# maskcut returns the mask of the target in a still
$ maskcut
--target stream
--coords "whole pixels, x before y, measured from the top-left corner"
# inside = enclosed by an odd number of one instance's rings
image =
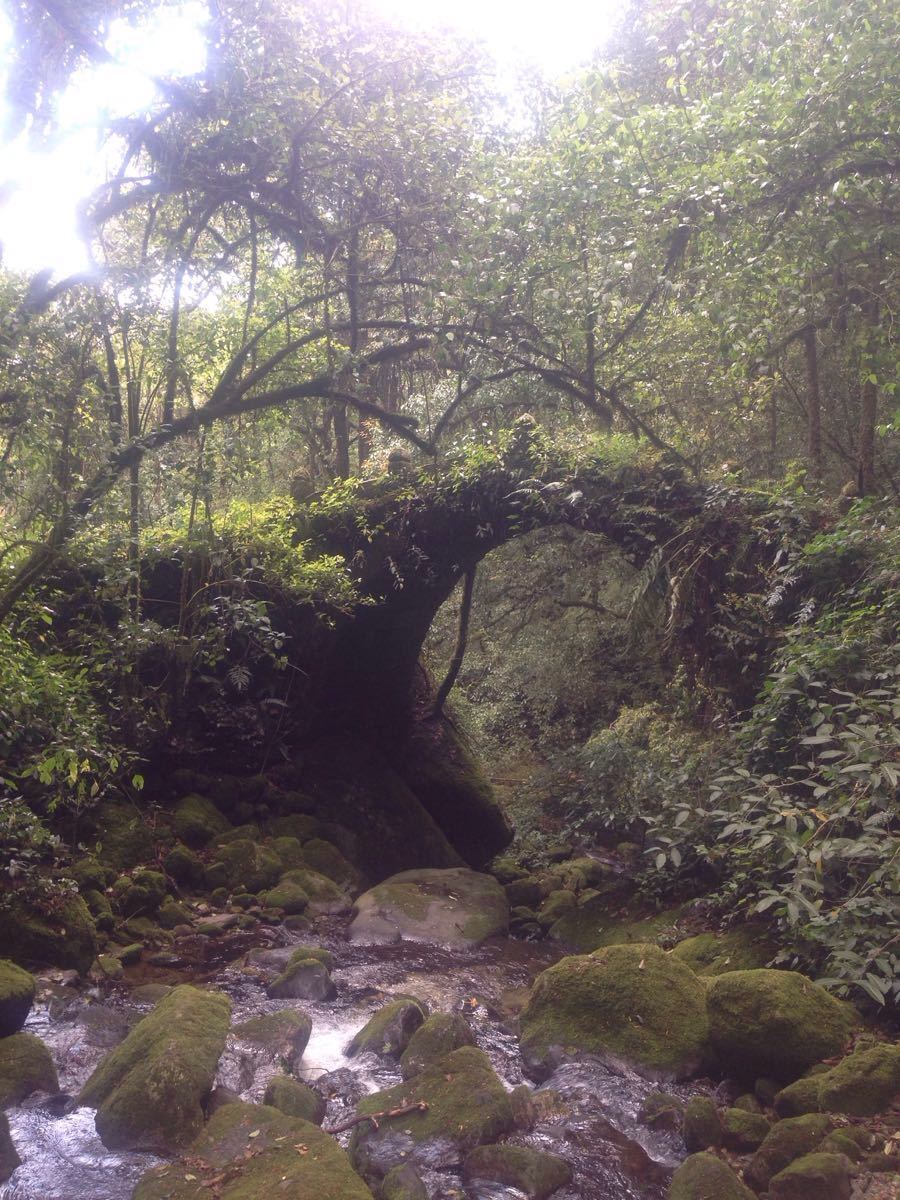
[[[8,1113],[12,1137],[23,1163],[0,1190],[0,1200],[128,1200],[139,1176],[162,1160],[150,1154],[109,1152],[95,1134],[93,1110],[71,1107],[71,1100],[99,1061],[153,1005],[136,1002],[131,989],[139,984],[196,982],[225,992],[233,1002],[233,1024],[282,1008],[302,1008],[313,1020],[312,1035],[296,1073],[329,1098],[325,1129],[347,1120],[361,1095],[400,1082],[397,1064],[366,1054],[348,1060],[343,1051],[353,1034],[392,996],[410,993],[436,1011],[460,1011],[508,1089],[524,1082],[513,1016],[535,976],[561,955],[546,944],[497,938],[466,952],[407,942],[391,946],[353,945],[347,941],[346,920],[322,917],[314,930],[296,936],[280,926],[261,926],[251,933],[217,939],[206,962],[130,967],[124,983],[80,991],[47,978],[25,1028],[48,1044],[57,1067],[62,1095],[35,1097]],[[532,1094],[538,1119],[532,1131],[515,1133],[510,1140],[561,1155],[573,1166],[573,1183],[554,1193],[554,1200],[663,1200],[672,1171],[686,1154],[679,1134],[643,1125],[637,1116],[645,1095],[661,1086],[629,1072],[613,1072],[598,1062],[582,1061],[564,1065]],[[267,1000],[262,967],[243,962],[248,949],[274,966],[299,942],[324,946],[335,955],[336,1000],[319,1002]],[[266,1051],[241,1043],[231,1034],[219,1065],[216,1085],[238,1092],[243,1100],[261,1101],[268,1079],[282,1068]],[[422,1172],[431,1200],[521,1200],[523,1193],[511,1187],[479,1182],[464,1184],[458,1175],[438,1169]],[[665,1087],[683,1098],[703,1090],[702,1083]]]

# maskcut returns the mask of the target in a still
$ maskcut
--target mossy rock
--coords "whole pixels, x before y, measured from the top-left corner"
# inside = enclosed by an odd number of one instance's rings
[[[505,884],[504,890],[511,908],[523,907],[535,910],[539,907],[544,897],[544,889],[535,876],[527,876]]]
[[[509,855],[500,855],[491,862],[489,869],[490,873],[496,877],[501,884],[505,886],[529,876],[529,871],[525,868],[514,858]]]
[[[276,886],[260,894],[260,900],[266,907],[279,909],[290,916],[305,912],[310,903],[309,895],[300,884],[289,879],[282,879]]]
[[[840,1053],[855,1023],[852,1010],[803,975],[794,972],[759,969],[731,972],[713,978],[708,993],[709,1024],[713,1048],[723,1067],[738,1077],[749,1080],[765,1074],[789,1083],[820,1060]]]
[[[0,1111],[0,1184],[5,1183],[21,1163],[20,1159],[12,1140],[7,1119],[4,1113]]]
[[[568,913],[577,907],[577,900],[573,891],[562,889],[556,889],[549,894],[540,906],[537,915],[537,919],[542,928],[548,929]]]
[[[668,1192],[668,1200],[756,1200],[754,1194],[741,1181],[729,1165],[712,1154],[704,1152],[692,1155],[676,1171]]]
[[[101,1062],[82,1089],[78,1102],[97,1108],[96,1125],[100,1138],[109,1149],[165,1149],[185,1146],[199,1133],[203,1123],[202,1104],[210,1090],[228,1031],[231,1006],[226,996],[183,985],[176,988],[136,1025],[126,1039]]]
[[[233,1034],[241,1040],[266,1051],[272,1058],[281,1060],[287,1070],[294,1071],[298,1068],[312,1031],[312,1020],[307,1014],[298,1010],[287,1009],[256,1016],[234,1027]]]
[[[302,944],[293,949],[286,965],[290,966],[302,960],[309,959],[315,959],[324,965],[329,972],[334,969],[335,963],[333,953],[322,947]]]
[[[766,1190],[772,1177],[780,1172],[796,1159],[810,1153],[815,1149],[830,1130],[831,1122],[827,1116],[820,1114],[809,1114],[780,1121],[773,1126],[746,1168],[744,1174],[747,1181],[754,1189],[761,1192]]]
[[[157,919],[162,928],[169,930],[175,929],[178,925],[191,925],[193,921],[193,916],[190,910],[172,897],[168,897],[159,908]]]
[[[204,1164],[203,1168],[178,1162],[157,1168],[142,1177],[133,1194],[133,1200],[209,1200],[211,1193],[208,1180],[225,1175],[215,1192],[221,1200],[272,1200],[276,1197],[307,1197],[311,1200],[373,1200],[372,1193],[351,1167],[348,1157],[334,1139],[310,1122],[280,1112],[272,1106],[240,1103],[228,1103],[216,1111],[203,1132],[190,1148],[190,1159]]]
[[[397,1058],[407,1049],[414,1034],[423,1024],[427,1017],[427,1010],[417,1000],[410,998],[400,998],[386,1005],[373,1015],[363,1028],[356,1033],[347,1047],[346,1053],[349,1058],[365,1052],[373,1053],[381,1057]]]
[[[633,943],[654,945],[664,932],[671,929],[682,912],[682,906],[642,917],[614,912],[612,899],[602,894],[588,897],[553,924],[550,929],[550,937],[579,953],[588,953],[607,946]]]
[[[769,1184],[769,1200],[850,1200],[851,1194],[852,1164],[843,1154],[814,1153],[799,1158],[772,1178]]]
[[[848,1056],[827,1072],[817,1076],[819,1107],[824,1111],[860,1117],[871,1116],[888,1109],[900,1091],[900,1045],[880,1044],[869,1049],[858,1051]]]
[[[326,1114],[327,1103],[324,1097],[314,1089],[301,1081],[285,1075],[276,1075],[268,1082],[264,1096],[263,1103],[289,1116],[300,1118],[320,1127]]]
[[[558,1156],[519,1145],[504,1144],[475,1147],[466,1157],[463,1170],[466,1179],[481,1179],[496,1182],[516,1188],[532,1200],[546,1200],[551,1194],[571,1181],[572,1173],[570,1165]]]
[[[17,1104],[36,1091],[57,1093],[59,1089],[57,1075],[49,1050],[40,1039],[29,1033],[19,1032],[0,1039],[0,1109]]]
[[[853,1137],[846,1131],[838,1129],[831,1132],[818,1146],[817,1153],[842,1154],[852,1162],[859,1162],[863,1156],[864,1150]]]
[[[436,1013],[426,1019],[413,1034],[400,1058],[400,1068],[403,1079],[408,1079],[424,1070],[431,1062],[454,1050],[476,1044],[471,1028],[459,1013]]]
[[[492,935],[505,933],[508,926],[508,904],[503,890],[493,877],[462,868],[424,869],[401,872],[359,896],[353,907],[354,916],[350,929],[351,942],[390,943],[405,940],[462,948],[478,945]]]
[[[83,895],[87,890],[103,891],[115,877],[115,873],[99,862],[95,856],[89,854],[73,863],[68,869],[68,873],[77,884]]]
[[[114,928],[116,921],[110,902],[105,894],[92,889],[80,892],[91,914],[97,930],[108,932]]]
[[[691,1153],[717,1148],[723,1144],[723,1129],[715,1102],[709,1096],[695,1096],[690,1098],[684,1110],[683,1123],[683,1136],[686,1147]]]
[[[767,940],[754,930],[748,928],[728,932],[718,935],[708,932],[681,941],[672,949],[672,954],[701,976],[715,976],[729,972],[762,968],[773,958],[776,950]]]
[[[323,914],[336,914],[347,911],[349,904],[347,896],[331,879],[312,869],[296,869],[285,873],[279,883],[280,887],[288,884],[301,888],[309,897],[309,908],[311,912]]]
[[[129,870],[155,857],[156,840],[144,813],[138,812],[133,806],[104,802],[92,814],[92,820],[100,846],[96,856],[101,864],[117,873],[124,870]]]
[[[114,982],[120,980],[123,975],[123,967],[120,959],[112,955],[100,954],[97,959],[92,970],[92,974],[100,973],[98,974],[108,980]]]
[[[266,827],[273,839],[273,849],[282,837],[294,839],[301,843],[318,836],[322,825],[319,819],[306,813],[296,813],[277,817],[268,822]]]
[[[212,801],[201,795],[193,793],[181,798],[174,811],[173,822],[175,834],[182,842],[195,849],[203,848],[216,838],[227,832],[231,827],[231,823],[226,819]]]
[[[168,875],[179,885],[190,888],[198,888],[203,885],[205,878],[205,867],[199,857],[187,846],[182,843],[176,843],[165,857],[163,865]]]
[[[679,1098],[668,1093],[662,1092],[651,1092],[643,1099],[638,1115],[641,1120],[650,1127],[680,1131],[683,1125],[685,1105]]]
[[[304,868],[308,865],[303,853],[303,849],[299,839],[291,836],[273,837],[270,843],[271,850],[278,858],[284,871]]]
[[[400,1164],[389,1171],[382,1182],[381,1193],[382,1200],[429,1200],[427,1190],[421,1178],[409,1164]]]
[[[33,1003],[36,990],[35,980],[31,974],[7,959],[1,959],[0,964],[0,1038],[17,1033],[23,1026]]]
[[[14,899],[4,910],[0,922],[0,954],[17,962],[73,968],[81,973],[87,972],[95,959],[97,951],[96,928],[91,913],[80,896],[68,896],[55,903],[51,913],[39,912]]]
[[[218,846],[216,850],[216,862],[212,866],[221,865],[223,884],[233,890],[239,890],[257,894],[275,886],[283,873],[280,861],[272,851],[247,838],[239,838]],[[210,882],[210,871],[206,876]]]
[[[463,1047],[435,1061],[420,1074],[387,1090],[368,1095],[359,1102],[356,1114],[363,1116],[421,1103],[426,1108],[393,1118],[380,1118],[378,1130],[366,1123],[355,1126],[351,1140],[350,1153],[355,1166],[368,1178],[382,1178],[398,1161],[405,1160],[415,1168],[420,1164],[458,1166],[466,1153],[477,1145],[493,1142],[513,1129],[514,1119],[508,1095],[485,1054],[475,1047]]]
[[[130,881],[122,879],[124,885],[118,897],[121,910],[126,917],[145,916],[155,914],[167,893],[165,876],[161,872],[146,869],[135,872]]]
[[[544,1079],[562,1060],[584,1052],[635,1065],[650,1074],[683,1078],[696,1071],[707,1053],[709,1034],[704,983],[687,967],[652,945],[619,945],[605,948],[590,955],[565,958],[538,976],[520,1020],[522,1054],[531,1075]]]
[[[307,864],[310,868],[327,877],[343,889],[356,890],[361,886],[362,880],[359,872],[337,847],[323,838],[315,838],[303,844],[303,854]]]
[[[274,999],[301,999],[315,1002],[334,999],[337,993],[327,967],[320,960],[313,958],[302,958],[291,961],[285,970],[268,986],[267,995]]]
[[[610,877],[610,869],[606,864],[594,858],[586,856],[569,859],[561,864],[555,869],[565,886],[580,892],[587,889],[598,888]]]
[[[760,1113],[733,1107],[725,1110],[721,1117],[723,1143],[726,1148],[737,1153],[744,1153],[756,1151],[769,1133],[771,1126],[769,1121]]]

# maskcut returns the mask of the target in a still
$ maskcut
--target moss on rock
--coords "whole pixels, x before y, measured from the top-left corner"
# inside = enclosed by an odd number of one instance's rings
[[[23,1027],[34,1000],[36,985],[32,975],[9,960],[3,958],[0,962],[0,1038],[6,1037],[17,1032]]]
[[[575,908],[570,910],[551,926],[550,933],[555,940],[581,953],[588,953],[606,946],[631,943],[646,944],[655,943],[664,933],[672,928],[681,912],[681,906],[643,917],[614,911],[615,900],[601,894],[587,897]]]
[[[81,973],[87,972],[96,957],[97,947],[95,923],[87,906],[80,896],[67,896],[58,901],[50,912],[39,912],[18,900],[11,901],[0,920],[0,954],[17,962],[73,968]]]
[[[651,1092],[643,1099],[638,1115],[643,1122],[653,1128],[661,1128],[675,1130],[680,1130],[683,1124],[685,1105],[679,1098],[668,1093],[662,1092]]]
[[[268,986],[267,995],[272,999],[303,999],[311,1001],[332,1000],[336,995],[336,989],[327,968],[318,958],[302,958],[292,960],[284,971]]]
[[[263,1103],[289,1116],[299,1117],[320,1127],[325,1117],[327,1106],[325,1098],[313,1088],[297,1079],[284,1075],[276,1075],[268,1082],[264,1096]]]
[[[668,1200],[756,1200],[755,1196],[741,1181],[730,1166],[711,1153],[699,1153],[688,1158],[675,1173],[668,1194]]]
[[[565,958],[539,975],[521,1016],[521,1045],[528,1070],[537,1078],[545,1078],[560,1061],[582,1051],[628,1062],[650,1072],[683,1078],[696,1070],[705,1057],[709,1034],[704,985],[688,967],[651,945],[619,945],[605,948],[590,955]]]
[[[0,1039],[0,1109],[17,1104],[36,1091],[55,1093],[60,1091],[56,1071],[49,1051],[42,1041],[32,1034],[19,1032]]]
[[[695,1096],[690,1099],[685,1107],[683,1121],[683,1136],[687,1150],[692,1153],[720,1147],[723,1140],[723,1129],[715,1103],[709,1096]]]
[[[322,963],[328,971],[333,971],[335,964],[333,953],[322,947],[303,944],[296,947],[292,952],[287,964],[288,967],[304,959],[314,959]]]
[[[850,1200],[851,1190],[852,1165],[843,1154],[815,1153],[800,1157],[772,1178],[769,1184],[769,1200]]]
[[[346,1050],[347,1057],[352,1057],[360,1053],[369,1052],[382,1057],[397,1058],[406,1050],[414,1034],[423,1024],[427,1017],[427,1009],[414,998],[401,998],[387,1004],[372,1016],[365,1026],[354,1035]]]
[[[403,1079],[408,1079],[424,1070],[431,1062],[454,1050],[475,1044],[475,1038],[469,1025],[459,1013],[438,1013],[431,1016],[414,1032],[400,1058],[400,1068]]]
[[[309,895],[300,884],[289,879],[282,879],[276,886],[262,893],[260,899],[267,907],[280,909],[288,915],[295,915],[305,912],[310,903]]]
[[[421,1178],[409,1164],[401,1164],[390,1170],[383,1180],[381,1191],[382,1200],[429,1200],[428,1193]]]
[[[201,848],[230,829],[231,824],[211,801],[204,796],[193,793],[182,798],[174,810],[173,823],[176,836],[190,847]]]
[[[281,863],[283,871],[305,868],[308,864],[304,856],[300,840],[293,836],[279,836],[272,838],[270,845],[271,850],[278,858]]]
[[[393,876],[358,897],[354,905],[354,917],[350,931],[352,942],[385,943],[407,940],[458,947],[471,947],[493,935],[506,932],[508,925],[508,902],[502,888],[493,877],[462,868],[410,870]]]
[[[874,1115],[887,1109],[900,1091],[900,1045],[880,1044],[869,1049],[858,1051],[848,1056],[826,1073],[817,1076],[819,1105],[823,1111],[861,1117]]]
[[[140,1180],[133,1194],[133,1200],[210,1200],[209,1180],[226,1176],[216,1187],[220,1200],[271,1200],[275,1197],[295,1196],[317,1200],[373,1200],[371,1191],[353,1170],[346,1155],[336,1141],[312,1123],[282,1113],[266,1105],[231,1103],[220,1108],[191,1148],[192,1166],[177,1162],[152,1170]]]
[[[12,1140],[9,1129],[8,1121],[4,1113],[0,1112],[0,1184],[5,1183],[21,1163],[20,1159]]]
[[[129,917],[154,914],[166,895],[167,890],[165,877],[162,873],[147,869],[135,871],[130,880],[123,878],[120,882],[122,888],[117,888],[117,898],[123,914]]]
[[[718,935],[709,932],[703,933],[679,942],[671,953],[701,976],[717,976],[728,972],[750,970],[764,967],[774,956],[777,949],[755,930],[747,928],[729,931]]]
[[[770,1131],[770,1122],[762,1114],[735,1107],[725,1109],[721,1117],[723,1143],[726,1148],[738,1153],[752,1152],[758,1149]]]
[[[546,1200],[551,1194],[571,1181],[572,1171],[568,1163],[559,1156],[519,1145],[503,1144],[477,1147],[468,1154],[464,1163],[464,1176],[468,1179],[484,1179],[517,1188],[532,1200]]]
[[[199,888],[205,881],[205,868],[199,857],[187,846],[182,843],[176,843],[165,857],[163,865],[169,876],[179,885],[191,888]]]
[[[294,1071],[298,1067],[312,1031],[312,1020],[307,1014],[298,1010],[286,1009],[253,1017],[234,1027],[233,1032],[239,1039],[266,1050],[272,1057],[281,1059],[287,1070]]]
[[[386,1090],[368,1095],[360,1101],[356,1113],[361,1116],[422,1103],[424,1109],[393,1118],[380,1118],[378,1130],[367,1123],[356,1127],[351,1138],[350,1153],[355,1166],[368,1178],[380,1178],[403,1157],[415,1167],[420,1158],[432,1166],[437,1158],[444,1165],[458,1165],[465,1152],[480,1144],[489,1143],[513,1130],[514,1118],[508,1095],[485,1054],[475,1047],[463,1047],[437,1060],[414,1078]]]
[[[314,838],[303,844],[303,855],[309,868],[329,878],[340,887],[346,889],[357,889],[362,881],[359,873],[337,847],[323,838]]]
[[[154,1149],[184,1146],[196,1136],[203,1124],[202,1103],[210,1090],[227,1035],[231,1005],[227,997],[184,985],[175,988],[98,1066],[81,1091],[80,1103],[97,1108],[96,1125],[100,1138],[108,1148]]]
[[[349,907],[348,897],[331,879],[315,870],[300,868],[284,873],[279,883],[279,888],[289,885],[303,890],[309,898],[309,910],[314,913],[333,914],[346,911]]]
[[[810,1114],[780,1121],[773,1126],[746,1168],[745,1179],[756,1191],[766,1191],[771,1179],[796,1159],[813,1151],[829,1131],[831,1123],[829,1117],[819,1114]]]
[[[269,849],[244,836],[219,845],[216,850],[216,860],[212,867],[219,866],[223,884],[233,890],[240,890],[255,894],[274,887],[282,875],[282,866],[276,855]],[[207,872],[209,882],[211,873]]]
[[[764,1074],[786,1081],[792,1081],[821,1059],[840,1053],[855,1023],[850,1009],[803,975],[791,971],[760,970],[729,972],[714,978],[708,992],[709,1025],[714,1051],[725,1069],[739,1077],[750,1080]]]
[[[92,814],[92,821],[100,847],[97,853],[97,858],[103,866],[117,872],[130,869],[153,858],[155,849],[154,835],[146,820],[146,816],[130,804],[118,804],[114,802],[103,802]]]

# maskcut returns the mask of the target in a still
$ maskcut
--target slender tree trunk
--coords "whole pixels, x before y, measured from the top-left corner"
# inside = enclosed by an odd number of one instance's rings
[[[465,656],[476,574],[476,568],[472,567],[465,573],[463,593],[460,609],[457,642],[448,671],[436,695],[431,714],[433,719],[442,716],[444,706],[460,672]]]
[[[129,560],[132,576],[129,590],[133,615],[137,618],[140,610],[140,459],[136,459],[129,465]],[[129,380],[127,393],[128,399],[128,437],[130,441],[138,437],[140,433],[140,382],[136,380]]]
[[[870,376],[869,370],[863,383],[860,402],[860,417],[858,439],[858,486],[860,496],[870,494],[875,486],[875,433],[878,405],[878,385]],[[873,339],[879,316],[879,308],[877,300],[866,306],[867,321]]]
[[[823,468],[821,421],[821,399],[816,338],[816,332],[814,326],[806,326],[803,337],[806,364],[808,421],[807,432],[807,449],[810,469],[816,482],[821,481]]]

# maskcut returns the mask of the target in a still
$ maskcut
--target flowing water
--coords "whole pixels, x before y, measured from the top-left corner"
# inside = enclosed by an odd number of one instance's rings
[[[278,927],[262,928],[251,937],[225,938],[204,945],[203,962],[174,959],[170,966],[132,968],[127,984],[195,982],[219,989],[232,997],[234,1023],[280,1008],[301,1008],[310,1014],[314,1029],[297,1072],[329,1097],[325,1128],[347,1119],[361,1095],[399,1082],[397,1066],[368,1054],[348,1060],[343,1051],[352,1036],[391,995],[410,994],[426,1002],[432,1011],[463,1012],[478,1042],[509,1089],[525,1081],[515,1033],[515,1012],[536,974],[558,957],[546,944],[499,939],[471,951],[451,951],[410,942],[388,947],[349,945],[345,924],[332,918],[301,938],[333,951],[338,997],[325,1003],[267,1000],[264,983],[300,938]],[[25,1027],[46,1041],[57,1065],[62,1095],[38,1097],[9,1113],[12,1136],[23,1163],[0,1191],[0,1200],[129,1200],[137,1178],[160,1160],[149,1154],[109,1152],[96,1137],[92,1110],[72,1107],[72,1098],[99,1061],[152,1006],[137,1003],[126,985],[84,993],[49,982]],[[515,1134],[512,1140],[559,1154],[572,1164],[573,1184],[554,1193],[554,1200],[663,1200],[671,1171],[686,1152],[678,1134],[649,1128],[637,1118],[643,1098],[659,1086],[626,1071],[614,1071],[594,1060],[565,1064],[533,1093],[537,1122],[532,1130]],[[215,1082],[253,1101],[261,1100],[268,1079],[281,1068],[270,1054],[230,1037]],[[498,1184],[467,1184],[438,1163],[423,1172],[431,1200],[519,1200],[523,1193]],[[244,963],[243,953],[252,946],[269,948],[261,963]],[[699,1086],[666,1088],[686,1097]]]

